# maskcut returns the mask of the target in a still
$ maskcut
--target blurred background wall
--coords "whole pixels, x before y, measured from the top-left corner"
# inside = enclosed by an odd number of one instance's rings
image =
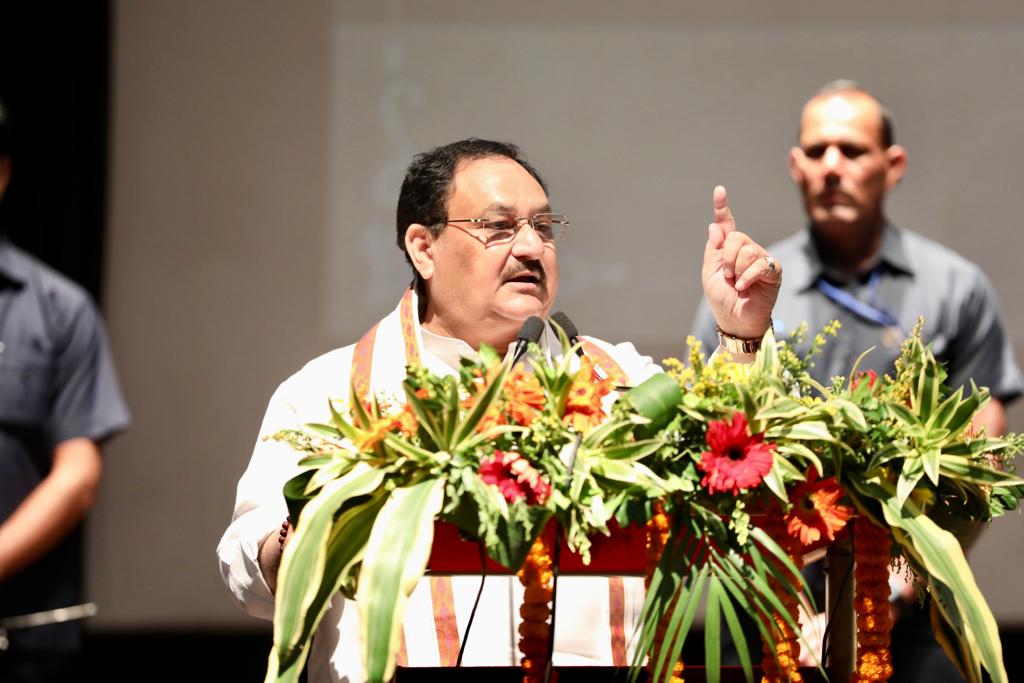
[[[572,232],[560,251],[563,279],[559,302],[584,332],[612,340],[629,339],[655,358],[680,354],[699,295],[698,269],[715,183],[727,185],[740,226],[766,245],[803,227],[803,215],[785,166],[802,104],[823,82],[838,77],[855,78],[895,112],[897,140],[909,149],[910,171],[887,205],[892,220],[940,241],[983,266],[1000,296],[1006,325],[1024,361],[1024,305],[1016,298],[1024,239],[1018,208],[1024,141],[1018,133],[1024,104],[1024,6],[1014,2],[960,3],[955,0],[845,3],[726,1],[712,3],[522,0],[517,3],[378,1],[317,2],[124,0],[111,6],[110,155],[104,305],[120,373],[136,424],[109,447],[102,496],[89,533],[89,587],[102,610],[90,627],[96,632],[136,629],[266,629],[233,605],[219,579],[214,549],[231,512],[235,484],[248,460],[267,400],[277,384],[314,355],[355,340],[393,306],[410,275],[394,242],[393,212],[404,167],[416,152],[470,135],[516,141],[547,178],[555,206],[573,219]],[[978,579],[1003,627],[1024,629],[1024,602],[1011,567],[1024,560],[1024,525],[1018,513],[994,523],[971,554]],[[1012,407],[1010,429],[1024,431],[1024,405]]]

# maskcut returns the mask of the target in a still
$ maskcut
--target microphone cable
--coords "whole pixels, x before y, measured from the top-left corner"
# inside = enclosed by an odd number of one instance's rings
[[[487,576],[487,567],[485,547],[482,539],[478,539],[477,545],[478,547],[481,566],[481,580],[466,627],[457,658],[456,667],[461,667],[464,653],[467,645],[470,633],[480,601]]]

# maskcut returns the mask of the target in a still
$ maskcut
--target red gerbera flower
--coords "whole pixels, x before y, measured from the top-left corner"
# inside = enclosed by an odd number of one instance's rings
[[[800,540],[805,547],[819,541],[824,536],[830,541],[834,541],[836,532],[845,527],[853,512],[852,508],[836,504],[844,493],[835,476],[818,481],[816,469],[811,468],[805,481],[795,486],[790,494],[793,505],[785,520],[789,535]]]
[[[482,459],[479,471],[482,480],[487,484],[497,486],[505,500],[511,503],[524,498],[529,505],[544,505],[551,491],[551,485],[542,478],[538,471],[517,453],[494,450],[493,457]]]
[[[733,415],[732,422],[722,421],[709,421],[706,439],[711,450],[703,452],[697,467],[706,474],[700,483],[711,493],[730,491],[737,496],[740,490],[757,486],[772,469],[774,444],[764,442],[762,434],[750,435],[746,416],[741,411]]]

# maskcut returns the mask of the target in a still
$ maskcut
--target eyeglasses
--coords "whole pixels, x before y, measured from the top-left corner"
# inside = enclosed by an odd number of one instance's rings
[[[488,211],[481,218],[469,219],[449,219],[444,223],[471,223],[476,225],[472,228],[459,228],[486,244],[493,244],[512,240],[525,222],[530,225],[542,240],[552,242],[562,239],[565,235],[570,222],[564,214],[539,213],[531,217],[517,217],[513,212],[499,211]]]

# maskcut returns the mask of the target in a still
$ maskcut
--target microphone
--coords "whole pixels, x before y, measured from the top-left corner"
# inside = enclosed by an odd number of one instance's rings
[[[527,350],[529,343],[539,341],[544,329],[544,323],[542,319],[536,316],[530,316],[523,324],[517,336],[516,345],[514,351],[512,363],[513,367],[520,360]]]
[[[554,327],[556,325],[561,328],[570,343],[576,347],[576,354],[582,359],[586,354],[581,346],[579,346],[579,333],[577,328],[564,311],[558,311],[551,315],[549,323]],[[632,386],[615,386],[615,390],[621,392],[629,391]],[[594,368],[602,379],[608,378],[606,374],[600,367]]]
[[[562,311],[557,311],[550,317],[550,323],[554,329],[555,324],[562,329],[570,343],[575,347],[579,342],[579,333],[577,328],[574,323],[570,320],[566,313]],[[582,358],[585,354],[582,348],[577,346],[576,351],[577,355]]]

